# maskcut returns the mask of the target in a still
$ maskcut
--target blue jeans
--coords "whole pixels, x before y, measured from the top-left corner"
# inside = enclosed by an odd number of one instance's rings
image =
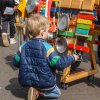
[[[41,96],[48,98],[56,98],[60,97],[61,93],[61,92],[57,85],[53,86],[55,87],[45,90],[42,90],[43,95]]]

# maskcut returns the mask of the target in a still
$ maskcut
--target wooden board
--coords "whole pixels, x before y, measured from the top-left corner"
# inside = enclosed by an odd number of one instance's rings
[[[77,23],[85,24],[92,25],[92,21],[90,20],[81,19],[77,19]]]
[[[71,8],[77,9],[81,9],[82,4],[83,0],[73,0],[71,6]]]
[[[82,9],[85,10],[93,10],[94,8],[95,0],[84,0],[82,5]]]
[[[99,72],[98,71],[97,69],[95,70],[85,71],[81,71],[70,75],[63,80],[65,84],[66,83],[67,83],[77,80],[90,76],[95,74]]]
[[[87,35],[89,34],[89,30],[80,29],[76,29],[76,33],[78,34]]]
[[[91,20],[95,20],[95,16],[91,14],[85,14],[79,13],[77,16],[78,18]]]
[[[60,0],[60,5],[59,6],[61,7],[70,8],[72,1],[73,0]]]
[[[87,38],[88,36],[89,35],[78,34],[80,33],[75,33],[76,36],[83,37]]]
[[[68,48],[78,50],[80,51],[89,53],[90,49],[89,48],[84,46],[76,45],[74,43],[72,44],[68,44]]]
[[[82,24],[77,24],[77,28],[85,29],[90,30],[90,25]]]

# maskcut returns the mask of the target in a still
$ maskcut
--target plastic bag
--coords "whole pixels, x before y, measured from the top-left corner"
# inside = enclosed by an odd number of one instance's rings
[[[3,14],[6,15],[13,15],[14,13],[14,9],[10,7],[6,7]]]

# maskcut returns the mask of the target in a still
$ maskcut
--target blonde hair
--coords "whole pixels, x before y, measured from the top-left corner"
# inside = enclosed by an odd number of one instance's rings
[[[48,27],[49,29],[50,24],[49,20],[45,17],[39,14],[33,14],[33,16],[32,14],[28,20],[27,26],[29,31],[30,31],[32,36],[36,36],[39,35],[40,31],[42,30],[46,31],[47,29]]]

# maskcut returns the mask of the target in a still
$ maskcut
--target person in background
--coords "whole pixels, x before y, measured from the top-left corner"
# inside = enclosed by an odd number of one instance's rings
[[[0,13],[0,37],[1,35],[1,11]]]
[[[18,0],[0,0],[0,10],[1,14],[2,28],[2,37],[3,45],[7,47],[8,46],[10,45],[8,44],[15,44],[16,43],[15,36],[16,31],[15,30],[15,24],[14,26],[15,22],[15,13],[17,9],[17,6],[19,2]],[[4,13],[6,8],[9,7],[13,9],[14,11],[14,13],[10,15],[11,14],[6,14]],[[9,23],[10,37],[10,41],[9,41],[7,32],[8,28],[8,23]]]
[[[30,16],[28,20],[27,27],[30,33],[33,37],[27,42],[21,45],[20,49],[19,50],[16,54],[13,59],[13,65],[19,68],[19,82],[22,86],[27,87],[29,87],[28,96],[28,100],[36,100],[36,99],[39,95],[44,97],[53,98],[58,98],[61,94],[60,90],[57,85],[56,83],[56,79],[55,75],[56,69],[61,70],[59,69],[63,69],[79,59],[78,55],[73,54],[68,56],[67,54],[62,57],[58,55],[58,54],[55,50],[52,45],[47,42],[48,35],[48,31],[50,27],[50,23],[48,19],[45,17],[39,14],[34,14]]]
[[[98,0],[98,2],[95,8],[95,9],[97,12],[97,21],[96,25],[99,25],[100,27],[100,0]],[[100,66],[100,45],[98,45],[97,54],[98,52],[98,63]],[[100,41],[100,36],[98,36],[98,41]]]
[[[99,2],[99,7],[98,5],[97,15],[99,23],[100,26],[100,0]],[[98,54],[99,64],[100,66],[100,45],[98,45]],[[98,36],[98,40],[100,41],[100,36]]]

